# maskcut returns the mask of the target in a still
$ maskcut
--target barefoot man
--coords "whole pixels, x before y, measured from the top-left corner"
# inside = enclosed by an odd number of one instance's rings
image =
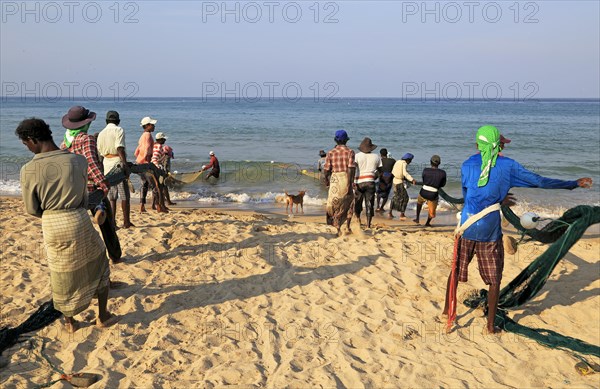
[[[327,224],[337,228],[337,235],[340,236],[342,224],[346,221],[349,231],[354,204],[353,183],[356,169],[355,164],[355,152],[345,145],[349,139],[347,132],[343,130],[336,131],[334,139],[337,145],[327,153],[324,169],[325,173],[326,182],[329,187],[329,191],[326,209],[326,216]]]
[[[87,213],[87,204],[88,164],[85,157],[59,149],[53,140],[50,128],[42,119],[31,118],[21,122],[15,132],[24,145],[36,156],[21,169],[21,182],[22,194],[27,213],[42,219],[42,227],[50,273],[51,287],[54,307],[65,316],[65,326],[68,332],[74,332],[77,328],[77,322],[73,317],[87,308],[95,295],[98,299],[98,316],[96,322],[98,326],[108,326],[118,319],[107,311],[110,272],[104,244],[98,233],[94,228]]]
[[[443,314],[450,315],[449,325],[455,317],[456,293],[451,294],[451,290],[456,291],[458,281],[467,282],[468,266],[475,254],[477,258],[480,275],[485,284],[489,285],[488,304],[487,333],[501,332],[499,328],[494,326],[504,262],[504,253],[502,239],[500,204],[506,197],[511,187],[519,187],[553,189],[573,189],[577,187],[589,188],[592,184],[591,178],[583,178],[573,181],[545,178],[526,169],[514,160],[498,155],[500,150],[500,134],[494,126],[486,125],[478,129],[476,136],[476,144],[480,153],[473,155],[463,163],[461,171],[462,188],[465,201],[461,219],[462,235],[458,232],[459,237],[456,269],[452,269],[448,280],[445,304]],[[449,303],[452,298],[453,309],[449,309]]]

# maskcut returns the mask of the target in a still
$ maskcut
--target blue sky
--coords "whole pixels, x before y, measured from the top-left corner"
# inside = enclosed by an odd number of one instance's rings
[[[170,1],[114,2],[76,2],[71,10],[61,2],[29,2],[24,10],[22,2],[2,1],[0,41],[0,71],[3,95],[20,95],[27,92],[54,95],[101,93],[103,97],[132,94],[139,96],[217,96],[225,92],[252,95],[273,93],[275,97],[297,92],[283,89],[287,84],[300,89],[302,97],[323,96],[334,93],[339,97],[416,97],[429,93],[447,97],[480,98],[493,94],[507,99],[515,96],[597,98],[600,94],[600,1],[477,2],[462,2],[363,1],[231,2]]]

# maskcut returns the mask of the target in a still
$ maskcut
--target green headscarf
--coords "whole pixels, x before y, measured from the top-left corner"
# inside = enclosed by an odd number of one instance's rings
[[[82,132],[86,134],[90,126],[90,123],[87,124],[77,129],[72,129],[74,130],[67,129],[64,136],[64,142],[68,149],[69,148],[70,148],[74,138],[80,133]]]
[[[485,186],[488,182],[491,168],[495,166],[497,157],[499,152],[500,134],[496,127],[489,125],[485,125],[478,129],[476,137],[477,146],[481,154],[482,162],[480,176],[478,182],[478,187]]]

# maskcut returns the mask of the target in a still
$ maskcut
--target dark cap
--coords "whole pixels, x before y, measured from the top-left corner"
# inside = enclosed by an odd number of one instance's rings
[[[108,111],[106,115],[106,120],[120,120],[119,113],[116,111]]]
[[[439,155],[433,155],[431,158],[430,162],[435,165],[437,166],[438,165],[441,163],[441,159]]]
[[[346,131],[342,129],[343,130],[337,130],[335,133],[334,141],[345,141],[350,140]]]
[[[380,151],[380,155],[387,157],[388,153],[387,149],[385,148],[381,148]]]

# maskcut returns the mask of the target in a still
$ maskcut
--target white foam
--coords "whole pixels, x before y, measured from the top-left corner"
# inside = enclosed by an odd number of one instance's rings
[[[20,182],[16,180],[0,180],[0,194],[9,195],[16,195],[21,194],[21,191]]]
[[[232,202],[243,203],[256,202],[260,202],[258,201],[252,201],[252,199],[249,195],[245,193],[240,193],[242,194],[229,194],[225,195],[226,198],[231,200]]]

